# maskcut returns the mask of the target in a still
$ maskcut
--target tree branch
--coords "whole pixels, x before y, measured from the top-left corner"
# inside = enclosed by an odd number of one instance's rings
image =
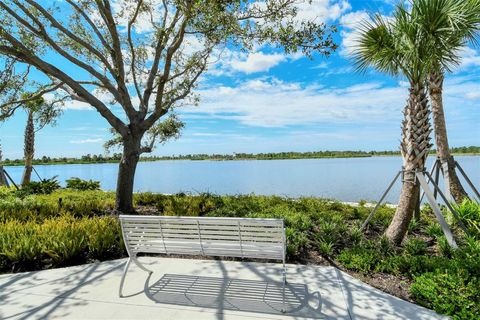
[[[4,37],[12,46],[11,47],[0,45],[0,53],[15,57],[19,60],[35,67],[47,75],[51,76],[63,82],[75,92],[80,97],[93,106],[119,133],[127,134],[128,130],[125,124],[110,111],[103,102],[102,102],[76,81],[59,69],[43,60],[37,56],[27,48],[19,41],[6,32],[4,28],[0,26],[0,32],[2,32]]]
[[[114,62],[117,71],[116,75],[118,80],[117,81],[119,88],[119,92],[122,97],[121,102],[121,106],[125,111],[130,121],[135,121],[138,112],[133,107],[127,87],[126,88],[124,62],[120,39],[119,35],[117,31],[116,24],[111,9],[109,0],[95,0],[100,14],[104,21],[108,29],[112,39],[113,47],[112,54],[114,58]]]
[[[136,75],[135,65],[136,61],[136,57],[134,45],[132,40],[131,33],[132,26],[137,18],[140,11],[141,5],[142,7],[143,2],[142,0],[138,0],[138,3],[133,16],[131,20],[129,20],[127,30],[127,40],[130,47],[131,54],[132,56],[131,67],[131,71],[135,89],[138,97],[140,101],[140,110],[147,107],[144,104],[144,102],[142,98],[141,100],[142,95],[141,94]]]
[[[44,94],[52,92],[62,87],[65,84],[62,82],[58,83],[53,83],[48,86],[44,89],[38,90],[40,91],[35,92],[35,94],[27,98],[23,98],[21,99],[0,104],[0,108],[4,108],[13,105],[19,104],[24,104],[28,102],[36,100],[42,97]]]
[[[66,28],[61,25],[51,14],[40,5],[34,1],[30,0],[26,0],[29,4],[36,8],[38,11],[42,13],[45,18],[51,23],[51,26],[59,30],[75,42],[81,45],[90,52],[94,55],[102,62],[112,75],[114,75],[113,69],[108,60],[103,54],[90,44],[85,41],[79,37],[78,37]],[[15,2],[27,15],[28,13],[24,10],[28,10],[16,1]],[[40,22],[35,22],[41,26]],[[32,19],[31,15],[29,15]]]
[[[80,60],[74,57],[64,50],[58,45],[56,41],[49,36],[41,22],[31,13],[24,6],[20,5],[19,6],[38,26],[40,28],[39,30],[35,29],[32,25],[7,6],[2,2],[0,2],[0,6],[5,10],[14,18],[21,24],[39,37],[47,42],[55,51],[74,64],[83,69],[99,80],[117,100],[121,103],[122,99],[115,87],[111,83],[105,76],[98,72],[91,66]],[[9,34],[4,37],[9,38],[13,38]],[[2,27],[0,27],[4,32],[8,32]]]
[[[141,110],[143,118],[147,114],[148,110],[149,101],[153,90],[155,77],[156,78],[159,67],[160,60],[162,53],[165,48],[166,44],[164,40],[165,35],[170,34],[177,23],[180,16],[180,12],[181,11],[177,10],[166,32],[163,27],[158,37],[158,41],[156,46],[154,59],[147,81],[145,88],[143,97],[145,109]],[[165,11],[163,19],[163,26],[165,28],[168,11],[165,1],[164,2]]]

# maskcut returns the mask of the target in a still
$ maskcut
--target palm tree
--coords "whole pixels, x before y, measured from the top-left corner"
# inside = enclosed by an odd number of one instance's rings
[[[35,109],[39,108],[43,103],[43,99],[31,102],[26,106],[27,116],[27,122],[24,135],[24,160],[25,164],[21,184],[23,188],[30,183],[33,166],[34,152],[35,134],[34,121],[33,117],[36,110]]]
[[[430,147],[430,132],[428,99],[424,80],[430,69],[428,62],[429,50],[428,46],[422,45],[423,41],[418,25],[412,21],[412,16],[403,6],[398,5],[395,10],[392,19],[387,20],[379,16],[374,17],[373,22],[364,22],[360,32],[358,44],[353,56],[358,70],[363,71],[370,67],[394,76],[402,75],[409,80],[409,94],[404,111],[404,118],[402,122],[402,136],[400,148],[403,159],[403,183],[398,205],[392,221],[386,231],[386,236],[395,244],[401,243],[408,229],[408,225],[412,217],[419,198],[420,187],[415,178],[415,172],[424,170],[426,160]]]
[[[59,101],[51,102],[47,102],[42,96],[32,99],[30,98],[35,96],[30,93],[24,93],[22,96],[25,101],[22,107],[27,113],[27,123],[25,128],[24,141],[24,157],[25,165],[21,185],[25,186],[30,183],[33,166],[35,137],[35,133],[47,125],[50,124],[54,125],[57,117],[61,114],[62,110],[55,105]],[[34,127],[36,123],[37,128]]]
[[[456,202],[461,202],[467,195],[459,180],[455,171],[455,162],[450,153],[442,98],[444,74],[449,71],[448,66],[458,64],[460,60],[458,53],[465,46],[468,41],[474,42],[480,28],[480,0],[414,0],[412,8],[412,19],[418,23],[426,39],[430,42],[432,66],[428,76],[428,87],[431,104],[437,153],[442,165],[445,184]]]

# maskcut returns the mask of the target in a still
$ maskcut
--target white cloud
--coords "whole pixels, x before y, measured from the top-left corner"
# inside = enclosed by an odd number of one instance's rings
[[[327,22],[336,20],[345,12],[351,9],[351,5],[346,1],[319,0],[307,1],[303,0],[297,5],[298,11],[297,19],[301,20]]]
[[[471,91],[473,92],[469,92],[466,94],[466,98],[470,100],[480,100],[480,92],[476,91],[476,92]]]
[[[311,68],[314,69],[327,69],[329,68],[329,64],[325,61],[324,61],[313,67]]]
[[[250,53],[244,60],[236,59],[231,62],[231,66],[233,70],[244,72],[248,74],[258,72],[262,72],[267,71],[273,67],[286,60],[287,56],[280,54],[267,54],[260,52]]]
[[[70,140],[70,143],[75,144],[94,144],[103,143],[103,139],[99,138],[91,139],[91,138],[89,139],[84,139],[74,140]]]
[[[247,125],[266,127],[279,127],[291,125],[326,122],[374,122],[383,121],[387,118],[398,117],[407,93],[404,89],[396,87],[381,88],[379,83],[370,83],[339,89],[326,89],[316,85],[303,86],[297,83],[287,83],[274,79],[257,79],[243,83],[237,87],[217,87],[199,91],[203,99],[199,108],[188,108],[184,110],[188,113],[205,113],[215,117],[233,119]]]
[[[385,86],[378,82],[369,82],[341,88],[327,88],[317,85],[303,85],[299,83],[288,83],[275,79],[260,78],[242,83],[237,86],[223,86],[199,90],[202,99],[199,107],[194,108],[188,107],[181,110],[185,117],[212,118],[233,120],[245,125],[263,127],[281,127],[297,125],[328,123],[337,123],[374,124],[385,123],[400,124],[403,108],[408,95],[408,90],[403,85]],[[471,108],[474,104],[473,100],[477,98],[478,84],[475,80],[467,79],[448,78],[445,83],[444,95],[446,108],[460,105],[464,108]]]
[[[459,53],[462,60],[461,61],[460,70],[464,70],[470,67],[476,67],[480,66],[480,52],[472,48],[468,47],[463,47],[460,51]]]
[[[349,57],[352,53],[357,43],[361,26],[364,21],[371,21],[369,14],[365,10],[348,13],[341,17],[340,22],[344,28],[341,32],[342,41],[341,46],[339,53],[345,57]]]
[[[68,110],[94,110],[92,106],[89,104],[84,102],[73,100],[72,101],[68,101],[64,103],[63,109]]]

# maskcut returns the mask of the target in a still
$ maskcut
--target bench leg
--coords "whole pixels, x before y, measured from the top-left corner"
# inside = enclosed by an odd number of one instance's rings
[[[283,277],[283,282],[282,299],[283,307],[281,311],[282,313],[286,313],[286,308],[285,293],[287,281],[286,278],[286,268],[284,264]]]
[[[132,261],[140,268],[145,271],[149,273],[152,273],[152,271],[147,269],[134,257],[129,257],[125,265],[124,269],[120,283],[119,292],[119,297],[123,297],[122,291],[125,280],[126,274],[130,265],[130,264]]]
[[[126,263],[124,269],[120,283],[119,292],[119,297],[123,297],[122,291],[125,279],[126,274],[128,269],[131,262],[131,258],[129,258]]]
[[[148,273],[152,273],[154,272],[144,267],[136,258],[137,257],[131,257],[132,260],[139,268]]]

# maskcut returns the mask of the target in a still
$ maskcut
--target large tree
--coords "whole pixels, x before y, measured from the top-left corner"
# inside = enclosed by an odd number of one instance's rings
[[[133,211],[132,198],[135,170],[141,153],[150,152],[155,141],[161,137],[153,127],[160,125],[164,116],[180,106],[197,102],[197,97],[191,93],[201,75],[220,52],[239,47],[246,51],[265,45],[282,48],[287,54],[301,50],[308,55],[313,52],[328,55],[335,46],[330,35],[333,30],[322,23],[307,21],[299,22],[296,17],[298,0],[272,0],[260,1],[238,0],[128,0],[121,1],[105,0],[66,0],[62,2],[53,2],[49,7],[34,0],[0,0],[0,54],[15,58],[43,73],[51,80],[50,87],[58,85],[71,96],[89,104],[98,111],[122,138],[123,154],[119,167],[116,196],[116,208],[123,212]]]
[[[431,105],[437,154],[441,163],[446,187],[457,202],[461,202],[467,195],[455,171],[455,162],[453,157],[450,153],[442,96],[445,72],[451,71],[444,66],[459,64],[460,60],[459,51],[470,42],[474,42],[480,28],[480,0],[414,0],[412,8],[413,21],[418,24],[424,34],[423,38],[430,43],[431,50],[432,68],[428,76],[428,87]]]
[[[361,29],[358,44],[355,49],[354,56],[358,70],[363,71],[370,67],[392,75],[403,75],[409,82],[409,93],[406,105],[403,112],[404,116],[402,123],[402,136],[400,148],[403,159],[403,174],[401,194],[393,219],[386,231],[386,236],[396,244],[400,244],[405,236],[419,198],[420,186],[415,177],[416,172],[424,170],[426,159],[431,146],[428,102],[425,81],[429,69],[428,60],[430,53],[430,48],[423,44],[425,39],[421,38],[418,24],[414,23],[410,14],[403,6],[398,4],[391,19],[386,19],[376,15],[373,22],[365,21]]]

